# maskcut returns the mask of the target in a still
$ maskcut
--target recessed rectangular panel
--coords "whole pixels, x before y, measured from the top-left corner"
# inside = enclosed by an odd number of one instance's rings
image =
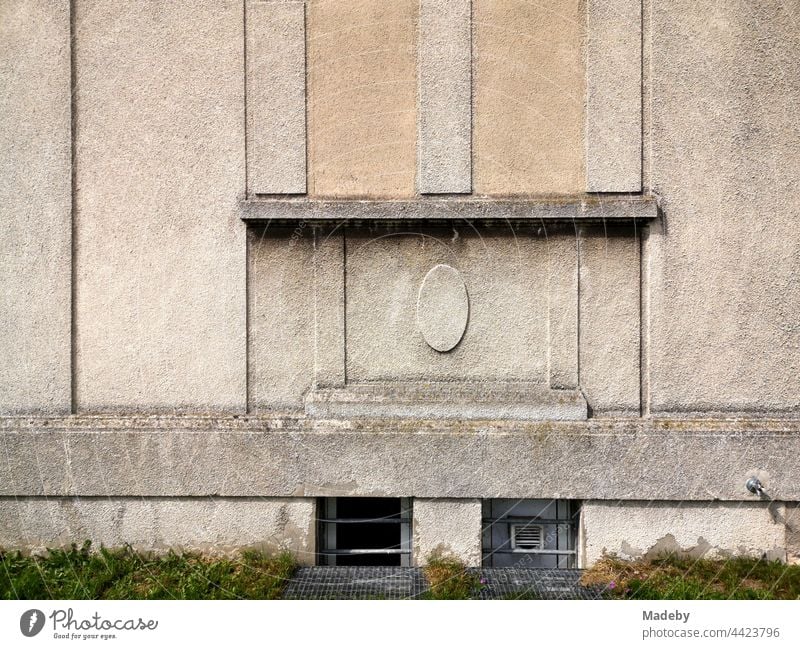
[[[306,159],[305,2],[248,0],[246,22],[247,177],[249,194],[289,194],[306,193]]]
[[[347,383],[407,381],[525,381],[547,385],[548,261],[546,239],[531,228],[515,231],[509,225],[492,227],[471,226],[412,228],[395,231],[388,229],[347,231],[346,285]],[[468,318],[464,333],[457,345],[448,351],[436,351],[423,334],[424,325],[431,325],[429,313],[418,311],[420,292],[428,272],[438,265],[447,265],[458,273],[467,292]],[[447,305],[451,296],[441,293],[441,305]],[[453,306],[461,317],[461,301],[456,301]]]
[[[587,162],[587,190],[591,192],[637,192],[641,190],[642,114],[642,21],[641,0],[589,0],[587,6],[588,18],[587,67],[587,119],[586,140]]]
[[[248,233],[248,405],[253,412],[302,410],[303,397],[313,382],[314,356],[314,257],[313,234],[311,228],[298,227],[291,229],[251,229]]]
[[[602,415],[638,416],[640,409],[640,273],[639,240],[633,227],[587,230],[580,239],[580,385],[595,416]]]

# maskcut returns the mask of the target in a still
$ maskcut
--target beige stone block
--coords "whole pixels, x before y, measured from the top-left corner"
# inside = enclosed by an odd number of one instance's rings
[[[433,499],[415,498],[413,502],[413,559],[415,565],[423,566],[431,556],[437,554],[458,559],[469,567],[480,567],[482,557],[482,505],[480,499]]]
[[[698,558],[723,558],[733,556],[750,556],[786,560],[786,527],[782,504],[740,502],[711,502],[603,501],[589,500],[582,503],[581,517],[583,544],[582,567],[589,567],[605,553],[614,554],[624,559],[654,558],[663,553],[671,553]]]
[[[203,0],[191,3],[155,4],[75,1],[76,142],[75,147],[76,296],[75,369],[77,408],[82,411],[140,410],[155,411],[244,411],[246,395],[245,288],[245,228],[238,216],[237,202],[244,188],[243,2]]]
[[[584,3],[578,0],[548,0],[532,3],[515,0],[473,0],[474,77],[473,190],[479,194],[571,194],[584,192],[584,62],[582,48],[585,26]]]
[[[71,235],[70,26],[69,3],[50,0],[11,0],[0,3],[0,176],[0,220],[3,232],[0,242],[0,412],[11,414],[35,413],[64,414],[71,410]]]
[[[417,110],[417,87],[415,47],[418,0],[353,0],[347,1],[311,0],[307,6],[309,193],[318,196],[350,196],[395,197],[415,195]]]
[[[304,393],[311,387],[314,370],[314,258],[313,233],[310,227],[297,226],[291,230],[252,230],[249,235],[249,363],[249,405],[251,410],[258,412],[269,410],[295,411],[302,410]]]

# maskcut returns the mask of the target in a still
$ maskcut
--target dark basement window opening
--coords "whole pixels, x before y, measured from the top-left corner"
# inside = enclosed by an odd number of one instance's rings
[[[411,566],[411,498],[381,498],[327,497],[318,499],[318,565],[339,566]]]

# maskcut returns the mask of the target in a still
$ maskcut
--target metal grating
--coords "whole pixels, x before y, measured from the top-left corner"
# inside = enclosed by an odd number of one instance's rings
[[[481,568],[481,575],[486,584],[477,597],[482,600],[505,599],[587,600],[602,599],[602,588],[587,588],[580,585],[581,569],[511,568]]]
[[[298,569],[283,594],[283,599],[311,599],[315,600],[334,599],[362,600],[367,599],[386,599],[399,600],[419,598],[427,588],[422,571],[416,568],[349,566],[317,566]]]
[[[420,568],[347,566],[317,566],[300,568],[291,579],[283,595],[284,599],[299,599],[314,600],[337,599],[358,600],[381,599],[403,600],[424,598],[428,590],[428,585]],[[601,599],[601,590],[582,587],[579,582],[581,570],[554,570],[538,568],[483,568],[473,570],[484,582],[480,590],[474,594],[474,599],[488,600],[497,599]]]

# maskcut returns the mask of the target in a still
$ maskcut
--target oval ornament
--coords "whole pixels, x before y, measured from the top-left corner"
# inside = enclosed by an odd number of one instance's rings
[[[425,277],[419,289],[417,305],[417,325],[426,343],[436,351],[447,352],[457,346],[465,332],[469,315],[469,301],[466,287],[458,271],[448,265],[440,264],[431,269]]]

